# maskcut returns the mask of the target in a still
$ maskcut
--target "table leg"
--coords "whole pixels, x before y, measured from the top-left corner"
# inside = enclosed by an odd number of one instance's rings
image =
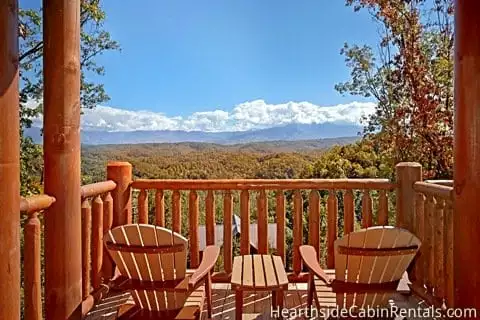
[[[243,303],[243,291],[237,289],[235,292],[235,318],[236,320],[240,320],[242,319]]]
[[[276,310],[277,306],[277,292],[278,291],[274,290],[272,292],[272,306],[273,310]]]
[[[277,291],[276,295],[276,299],[277,299],[276,303],[280,310],[280,312],[283,308],[284,304],[284,290],[281,289]]]

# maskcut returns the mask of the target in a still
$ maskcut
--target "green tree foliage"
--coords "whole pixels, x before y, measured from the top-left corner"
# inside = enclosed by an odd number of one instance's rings
[[[451,177],[453,160],[452,150],[453,138],[453,0],[414,0],[410,1],[398,0],[346,0],[347,5],[353,7],[355,11],[363,10],[368,11],[378,26],[380,37],[377,49],[364,45],[345,44],[341,51],[351,72],[351,80],[337,84],[336,88],[339,92],[376,99],[377,105],[376,112],[366,120],[365,135],[369,135],[378,142],[379,150],[391,166],[400,161],[417,161],[423,165],[425,177]]]
[[[20,76],[21,80],[20,97],[21,139],[21,195],[26,195],[40,192],[42,188],[42,151],[40,146],[34,144],[30,138],[23,135],[23,129],[32,126],[32,118],[39,116],[42,112],[43,79],[42,77],[43,67],[42,63],[43,49],[42,22],[42,11],[34,9],[20,9],[19,15],[20,19],[19,29],[20,57]],[[119,44],[113,40],[103,26],[106,17],[99,0],[82,0],[80,17],[81,31],[81,103],[83,108],[93,108],[98,104],[109,100],[103,84],[97,83],[92,79],[105,73],[103,66],[97,64],[96,57],[107,51],[119,49]]]

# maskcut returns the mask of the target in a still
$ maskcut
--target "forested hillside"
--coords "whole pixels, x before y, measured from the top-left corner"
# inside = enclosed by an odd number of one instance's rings
[[[203,143],[147,144],[92,146],[84,146],[82,153],[82,171],[84,184],[103,180],[105,176],[106,165],[109,160],[127,161],[132,163],[135,177],[148,178],[196,179],[257,178],[298,178],[305,174],[304,169],[308,173],[324,152],[335,145],[344,145],[357,139],[353,138],[343,138],[287,142],[282,141],[231,145],[223,145]]]

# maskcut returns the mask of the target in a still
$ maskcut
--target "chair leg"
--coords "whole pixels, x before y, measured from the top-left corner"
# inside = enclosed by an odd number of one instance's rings
[[[240,320],[242,320],[243,306],[243,292],[240,290],[236,289],[235,294],[235,319]]]
[[[211,275],[209,272],[206,279],[206,290],[207,308],[208,318],[212,318],[212,280]]]
[[[307,303],[307,307],[310,308],[312,307],[314,291],[315,289],[314,281],[314,277],[312,273],[310,271],[308,279],[308,286]]]

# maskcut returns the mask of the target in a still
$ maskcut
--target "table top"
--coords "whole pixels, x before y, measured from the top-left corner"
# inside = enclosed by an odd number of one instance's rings
[[[284,265],[280,256],[270,255],[244,255],[235,257],[233,263],[232,277],[231,278],[232,289],[242,289],[265,290],[279,289],[288,287],[288,280]]]

